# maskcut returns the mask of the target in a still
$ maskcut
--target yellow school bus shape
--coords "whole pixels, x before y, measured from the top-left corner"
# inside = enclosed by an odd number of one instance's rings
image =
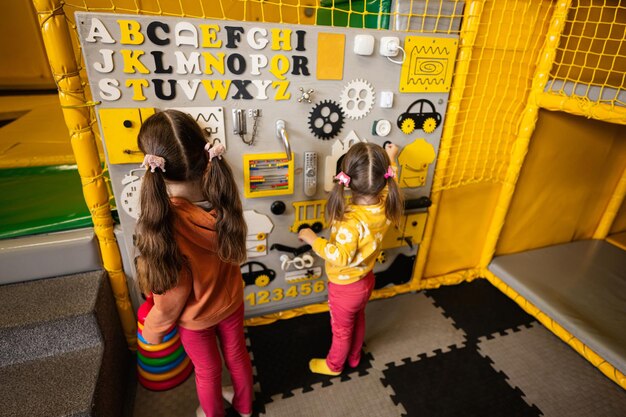
[[[290,228],[290,232],[297,233],[300,229],[309,227],[317,233],[327,227],[325,216],[325,209],[327,201],[325,200],[315,200],[311,201],[293,202],[295,219],[293,224]]]

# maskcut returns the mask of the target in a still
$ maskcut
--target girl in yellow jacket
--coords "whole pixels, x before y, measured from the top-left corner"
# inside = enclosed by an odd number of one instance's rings
[[[337,182],[329,196],[327,207],[331,232],[329,240],[319,237],[310,228],[299,231],[299,238],[312,246],[313,250],[326,261],[325,265],[328,278],[328,298],[333,336],[330,351],[325,359],[312,359],[309,364],[311,372],[329,375],[339,375],[347,362],[351,368],[359,364],[365,331],[365,307],[374,286],[375,280],[372,270],[380,252],[384,234],[391,223],[398,223],[402,214],[403,206],[402,196],[395,180],[396,171],[394,162],[398,152],[397,145],[387,143],[384,149],[378,145],[369,143],[360,143],[351,147],[343,159],[342,170],[335,178]],[[345,206],[344,191],[348,187],[351,192],[351,203]]]

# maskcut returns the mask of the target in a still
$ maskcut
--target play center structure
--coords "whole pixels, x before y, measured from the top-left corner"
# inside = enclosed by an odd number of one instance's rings
[[[207,142],[223,144],[241,193],[247,227],[247,260],[242,266],[247,325],[252,326],[328,310],[324,262],[296,236],[306,226],[327,237],[326,199],[345,153],[357,142],[394,143],[400,148],[397,179],[406,201],[401,225],[389,227],[375,269],[374,299],[485,278],[622,388],[626,389],[626,68],[626,5],[617,0],[419,0],[35,0],[14,6],[17,18],[4,23],[3,49],[17,54],[0,75],[5,91],[33,91],[0,102],[0,188],[0,293],[4,284],[53,285],[62,276],[87,273],[97,290],[113,292],[106,304],[119,320],[128,350],[138,352],[139,382],[151,390],[166,390],[185,380],[193,369],[173,328],[161,347],[146,345],[141,339],[141,323],[149,306],[135,284],[133,233],[138,214],[143,155],[135,142],[142,122],[157,112],[173,108],[190,114],[206,132]],[[16,49],[15,37],[33,44],[28,53]],[[105,349],[99,367],[114,356]],[[0,323],[0,333],[18,324]],[[93,313],[99,323],[104,306]],[[54,96],[40,91],[58,89]]]

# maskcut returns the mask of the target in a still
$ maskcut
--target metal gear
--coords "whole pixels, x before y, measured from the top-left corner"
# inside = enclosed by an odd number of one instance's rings
[[[317,137],[324,140],[331,139],[335,137],[339,133],[343,126],[344,122],[344,115],[342,110],[336,102],[330,100],[326,100],[317,104],[310,113],[309,118],[309,127],[312,133]]]
[[[369,113],[373,106],[375,101],[375,93],[371,85],[366,81],[362,79],[356,79],[349,82],[343,90],[340,97],[340,101],[341,107],[346,117],[355,120],[360,119]]]

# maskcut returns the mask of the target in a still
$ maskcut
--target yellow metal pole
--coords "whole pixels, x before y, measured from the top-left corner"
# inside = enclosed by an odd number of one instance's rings
[[[540,107],[548,110],[557,111],[563,111],[567,113],[612,123],[626,125],[626,109],[616,105],[605,103],[595,103],[584,97],[570,97],[558,94],[546,92],[536,95],[536,104]]]
[[[431,198],[432,204],[428,212],[429,214],[422,241],[420,245],[411,283],[413,288],[417,290],[421,288],[420,280],[423,276],[433,235],[436,218],[443,189],[443,179],[446,174],[450,154],[454,139],[455,129],[466,85],[469,68],[476,37],[485,2],[484,0],[472,1],[466,5],[460,36],[459,49],[453,83],[448,104],[442,137],[440,143],[439,153],[433,180]]]
[[[39,19],[46,51],[58,90],[65,121],[70,133],[71,142],[83,188],[84,197],[91,214],[103,261],[104,268],[107,272],[111,283],[123,329],[130,349],[136,349],[136,321],[130,300],[119,248],[113,232],[114,224],[111,214],[107,189],[92,127],[92,104],[87,100],[83,84],[79,73],[80,69],[74,54],[70,30],[64,13],[62,0],[33,0]]]
[[[549,73],[556,55],[556,51],[565,23],[571,0],[560,0],[556,6],[551,21],[546,37],[546,42],[539,57],[539,61],[534,75],[530,93],[524,110],[521,117],[519,132],[512,149],[511,158],[498,199],[486,238],[479,263],[479,267],[486,268],[491,261],[508,211],[523,162],[527,153],[530,140],[535,128],[539,109],[536,98],[542,94],[548,81]]]

